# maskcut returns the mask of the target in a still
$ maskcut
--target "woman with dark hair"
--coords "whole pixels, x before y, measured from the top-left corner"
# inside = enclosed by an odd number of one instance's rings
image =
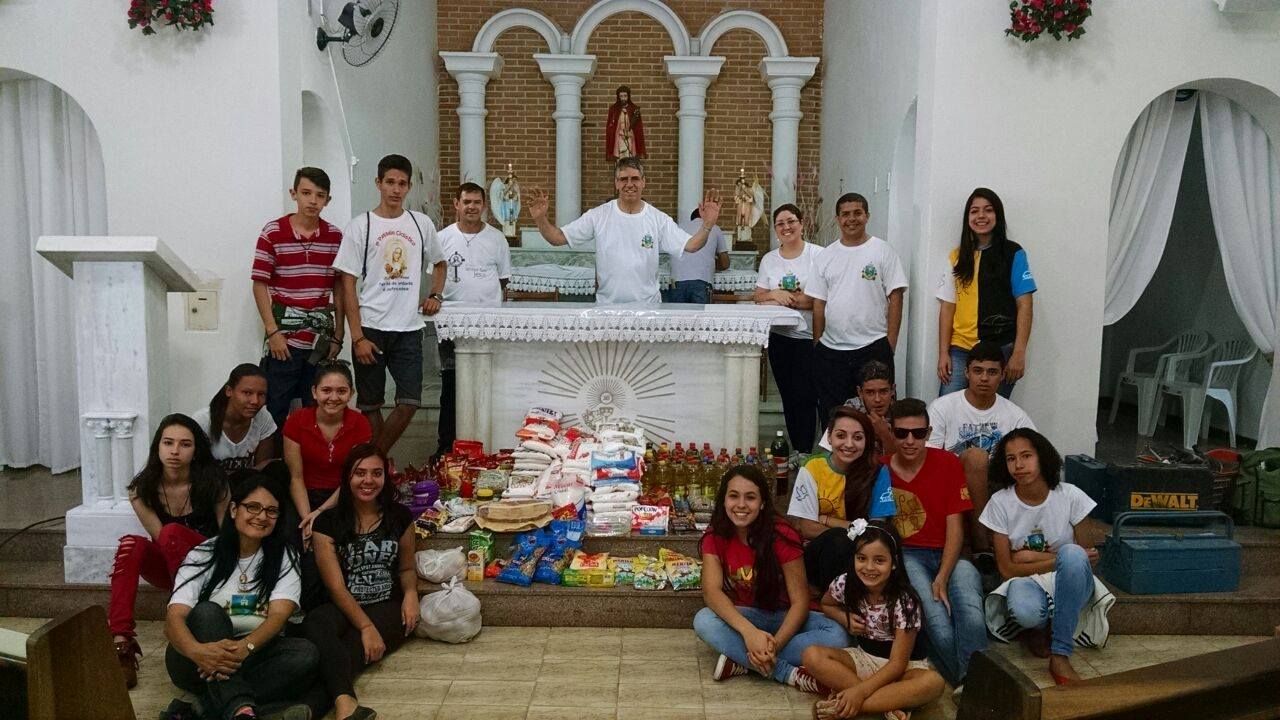
[[[992,531],[995,560],[1004,582],[985,601],[988,628],[994,636],[1007,642],[1019,634],[1036,656],[1049,658],[1049,672],[1058,685],[1081,679],[1069,662],[1075,644],[1104,646],[1108,630],[1106,614],[1115,599],[1091,572],[1099,554],[1081,525],[1096,503],[1077,487],[1059,480],[1063,460],[1049,441],[1034,429],[1020,428],[1005,434],[993,452],[989,473],[989,487],[994,491],[981,515],[980,522]]]
[[[196,411],[192,417],[209,436],[213,456],[221,463],[228,474],[240,469],[262,466],[271,456],[273,449],[272,437],[277,429],[275,421],[265,407],[268,385],[266,375],[258,365],[243,363],[234,368],[226,382],[210,401],[207,407]]]
[[[774,228],[780,243],[779,247],[766,254],[760,261],[756,288],[753,299],[757,304],[776,305],[792,308],[800,312],[803,321],[796,327],[775,327],[771,332],[768,345],[769,363],[781,396],[787,431],[793,449],[802,456],[812,452],[817,427],[822,421],[818,409],[817,392],[810,375],[814,348],[812,329],[812,299],[803,292],[813,272],[813,261],[821,247],[804,241],[804,219],[802,209],[788,202],[775,209],[773,215]]]
[[[297,555],[288,540],[289,528],[277,521],[282,514],[284,488],[263,473],[244,471],[238,474],[227,517],[216,537],[195,547],[181,565],[166,615],[166,635],[170,644],[166,653],[166,666],[173,684],[200,697],[205,717],[244,720],[260,717],[268,702],[287,705],[268,716],[282,720],[309,720],[312,714],[304,704],[286,704],[311,683],[319,657],[315,647],[306,640],[282,637],[282,631],[298,606],[300,583]]]
[[[311,393],[317,404],[301,408],[290,414],[284,426],[284,456],[291,474],[290,495],[301,521],[303,538],[310,538],[312,523],[320,513],[336,504],[343,476],[342,469],[351,449],[359,444],[369,442],[372,437],[371,426],[363,414],[348,407],[353,384],[350,366],[342,360],[328,360],[317,364]]]
[[[417,624],[419,609],[414,558],[416,543],[410,512],[395,500],[395,490],[388,477],[388,462],[384,453],[370,442],[353,447],[345,462],[336,507],[323,512],[314,523],[313,545],[319,569],[331,601],[309,612],[302,629],[319,650],[321,659],[321,681],[308,695],[308,703],[318,717],[332,704],[337,720],[371,720],[377,713],[358,704],[353,682],[363,669],[399,647]]]
[[[729,469],[720,481],[710,525],[701,542],[703,564],[703,594],[707,605],[694,616],[695,633],[720,654],[712,676],[716,682],[751,671],[812,693],[820,688],[801,665],[801,656],[810,645],[842,647],[849,642],[846,633],[832,620],[809,610],[809,595],[799,536],[774,510],[772,494],[759,468],[741,464]]]
[[[993,341],[1002,346],[1007,360],[999,393],[1007,398],[1025,371],[1027,347],[1031,330],[1033,310],[1032,296],[1037,287],[1022,246],[1008,239],[1003,204],[995,192],[986,188],[976,188],[966,201],[959,246],[950,256],[950,270],[941,280],[936,297],[940,301],[938,373],[941,395],[964,389],[967,384],[964,371],[969,350],[980,341]]]
[[[788,512],[796,521],[799,532],[809,542],[805,549],[805,561],[810,581],[817,588],[823,588],[848,567],[853,547],[844,532],[854,519],[889,518],[896,514],[889,472],[873,454],[874,430],[870,417],[849,405],[833,407],[827,427],[827,438],[832,450],[824,450],[809,457],[797,473]]]
[[[166,591],[173,588],[175,573],[190,549],[216,533],[227,503],[227,483],[222,469],[211,454],[209,440],[193,419],[183,414],[171,414],[162,419],[153,437],[145,465],[128,487],[131,505],[146,535],[129,534],[120,538],[110,578],[111,591],[108,612],[109,628],[114,637],[115,648],[129,688],[137,684],[138,657],[142,654],[135,636],[134,608],[140,579]]]

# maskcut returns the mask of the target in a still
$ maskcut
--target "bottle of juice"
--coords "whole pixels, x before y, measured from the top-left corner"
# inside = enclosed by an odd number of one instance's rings
[[[714,462],[715,456],[711,448],[710,443],[704,442],[702,446],[701,457],[700,459],[705,462]]]
[[[667,460],[669,453],[668,443],[664,441],[660,443],[658,454],[658,460]]]
[[[683,460],[684,456],[684,451],[681,443],[676,441],[674,449],[672,452],[672,460],[678,462]]]
[[[698,460],[699,455],[696,442],[689,442],[686,453],[686,458],[689,459]]]

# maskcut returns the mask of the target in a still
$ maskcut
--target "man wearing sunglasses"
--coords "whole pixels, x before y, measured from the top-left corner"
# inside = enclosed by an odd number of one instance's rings
[[[980,573],[968,560],[961,558],[965,535],[964,513],[973,510],[962,464],[957,456],[942,449],[926,447],[931,430],[927,405],[916,398],[895,401],[888,412],[897,450],[882,460],[889,469],[897,513],[893,520],[903,541],[904,564],[909,580],[923,602],[924,628],[929,640],[931,661],[952,687],[959,687],[964,681],[971,653],[987,647],[987,638]]]

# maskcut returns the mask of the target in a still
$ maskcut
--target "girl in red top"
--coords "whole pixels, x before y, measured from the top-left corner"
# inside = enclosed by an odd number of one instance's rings
[[[741,464],[728,470],[720,483],[711,522],[701,544],[703,563],[703,593],[707,606],[694,617],[694,631],[707,644],[721,653],[712,678],[718,681],[752,671],[809,692],[827,692],[801,665],[801,655],[811,645],[842,647],[848,644],[848,635],[835,621],[809,609],[809,595],[799,534],[777,516],[765,477],[757,467]]]
[[[289,415],[284,427],[284,455],[291,474],[290,495],[301,519],[300,526],[304,539],[310,538],[312,521],[323,511],[336,505],[341,478],[341,471],[348,454],[355,445],[371,441],[372,433],[368,420],[359,412],[348,407],[353,384],[350,366],[343,361],[331,360],[318,364],[311,391],[316,405],[302,408]]]

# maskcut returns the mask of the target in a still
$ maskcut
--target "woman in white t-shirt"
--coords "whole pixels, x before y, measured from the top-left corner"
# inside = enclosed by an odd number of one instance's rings
[[[243,363],[234,368],[227,380],[210,401],[208,407],[195,411],[192,416],[210,438],[213,457],[221,464],[228,475],[237,470],[258,467],[271,458],[274,444],[272,438],[278,427],[265,406],[268,386],[267,376],[258,365]]]
[[[813,259],[821,248],[804,240],[803,233],[804,224],[803,213],[795,204],[786,203],[775,209],[772,220],[781,245],[768,253],[760,261],[757,284],[753,299],[757,304],[776,305],[793,308],[800,312],[803,321],[797,327],[776,327],[770,333],[768,359],[782,400],[785,422],[792,449],[802,456],[812,452],[817,427],[825,421],[819,414],[817,396],[811,372],[813,350],[812,319],[812,299],[803,292],[813,272]]]
[[[300,696],[312,683],[319,660],[317,649],[308,640],[281,636],[287,622],[298,607],[301,586],[298,557],[288,541],[288,524],[278,522],[288,496],[286,488],[265,474],[251,471],[243,474],[233,491],[227,517],[216,537],[193,548],[179,569],[166,615],[166,635],[170,644],[166,653],[166,667],[173,684],[200,697],[206,716],[242,720],[258,717],[264,703],[286,703]],[[304,704],[286,706],[277,717],[293,720],[306,720],[312,713]]]
[[[1091,569],[1099,555],[1080,527],[1096,503],[1077,487],[1059,480],[1063,460],[1048,440],[1034,429],[1020,428],[1005,434],[994,450],[988,481],[993,492],[979,521],[992,531],[996,563],[1005,582],[987,600],[987,623],[992,633],[1004,639],[1018,632],[1031,651],[1039,657],[1049,656],[1049,672],[1058,685],[1080,680],[1070,661],[1080,626],[1096,621],[1088,613],[1105,613],[1110,603],[1094,599],[1096,582]],[[1096,631],[1083,634],[1084,642],[1106,642]],[[1010,620],[1017,628],[1008,628]]]

